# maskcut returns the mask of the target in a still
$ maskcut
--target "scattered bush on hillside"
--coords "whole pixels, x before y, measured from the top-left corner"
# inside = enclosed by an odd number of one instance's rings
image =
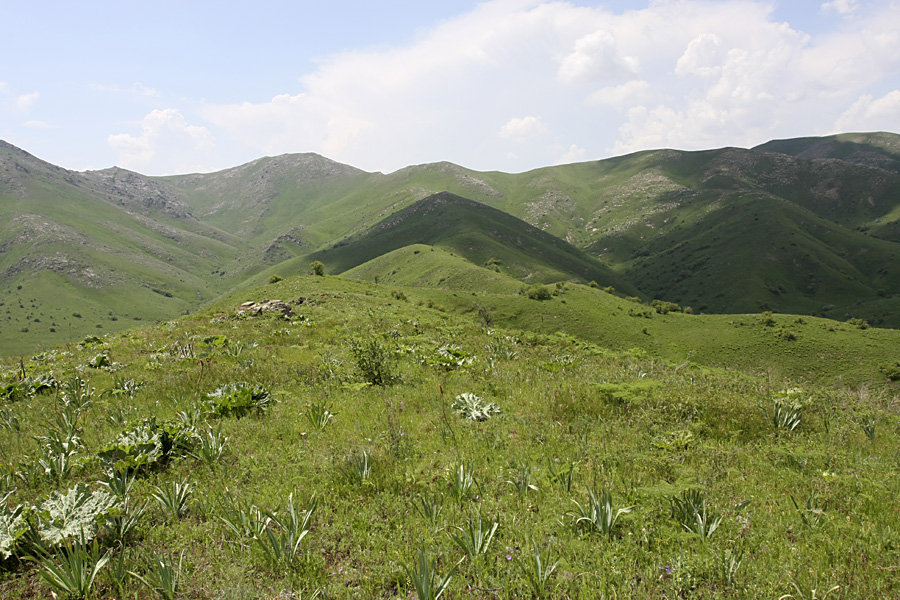
[[[317,276],[325,276],[325,268],[324,264],[320,261],[313,261],[310,265],[311,272]]]
[[[900,361],[895,361],[891,363],[886,363],[880,366],[879,369],[890,381],[896,381],[900,380]]]
[[[758,323],[764,326],[768,327],[775,326],[776,322],[771,311],[765,311],[759,315],[758,319]]]
[[[666,314],[670,312],[681,312],[681,307],[676,303],[655,299],[650,303],[657,313],[662,314]]]
[[[269,284],[273,284],[284,280],[283,279],[280,275],[274,274],[270,276],[269,280]]]
[[[589,282],[589,287],[597,289],[598,287],[599,289],[599,284],[594,280],[593,280]]]
[[[866,329],[869,327],[869,323],[865,320],[860,318],[852,318],[848,320],[848,323],[854,326],[858,329]]]
[[[526,296],[530,299],[541,301],[552,299],[552,293],[549,287],[541,284],[534,284],[526,290]]]
[[[350,341],[350,351],[360,376],[367,383],[382,386],[392,384],[397,376],[392,372],[395,361],[394,353],[378,337],[370,336],[365,338],[355,338]]]

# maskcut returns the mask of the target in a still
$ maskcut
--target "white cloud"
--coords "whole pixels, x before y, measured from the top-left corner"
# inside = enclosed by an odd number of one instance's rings
[[[140,81],[127,86],[122,86],[118,84],[90,84],[89,87],[95,90],[106,93],[115,94],[129,94],[147,97],[159,97],[160,93],[155,89],[145,86]]]
[[[870,94],[861,96],[847,111],[842,114],[835,124],[836,131],[856,131],[887,130],[889,131],[900,132],[900,90],[894,90],[875,100]]]
[[[559,79],[565,83],[576,83],[597,81],[602,82],[626,78],[636,73],[639,69],[639,60],[632,56],[623,56],[613,34],[606,30],[601,29],[579,38],[575,43],[574,49],[561,60],[558,73]]]
[[[497,134],[501,139],[509,139],[517,141],[523,141],[527,138],[537,135],[547,133],[549,130],[548,126],[539,117],[531,116],[527,116],[522,118],[513,118],[501,127]]]
[[[339,54],[323,59],[316,70],[300,78],[303,87],[261,102],[206,106],[201,114],[227,136],[262,154],[315,151],[366,169],[391,170],[426,161],[449,160],[474,168],[532,168],[557,160],[562,153],[581,151],[592,156],[666,146],[689,149],[730,145],[754,145],[773,138],[817,134],[857,117],[877,130],[895,127],[889,111],[873,99],[853,109],[847,108],[895,81],[900,68],[900,2],[834,4],[834,10],[856,8],[852,19],[842,20],[841,30],[809,35],[773,17],[772,3],[752,0],[657,0],[643,8],[615,14],[606,9],[534,0],[494,0],[422,32],[407,45]],[[583,147],[570,148],[570,140],[579,140]],[[508,141],[519,141],[511,155]]]
[[[31,92],[33,93],[23,94],[18,96],[16,101],[16,105],[19,109],[26,110],[31,108],[35,102],[39,99],[40,95],[38,92]]]
[[[650,101],[654,95],[650,83],[644,80],[632,80],[620,85],[605,87],[592,93],[587,100],[587,105],[606,105],[620,110],[624,110],[632,106],[644,104]]]
[[[30,128],[39,129],[48,129],[53,128],[53,125],[45,121],[34,120],[30,120],[23,123],[23,126]]]
[[[859,4],[858,0],[831,0],[824,3],[820,6],[820,11],[826,14],[835,13],[843,15],[850,14],[857,11]]]
[[[2,81],[0,81],[0,94],[4,94],[4,95],[9,93],[9,87],[7,83]]]
[[[573,143],[566,152],[561,155],[556,159],[555,164],[569,164],[577,162],[582,162],[585,160],[586,150]]]
[[[133,170],[148,170],[154,173],[170,174],[205,170],[204,161],[208,159],[215,147],[215,143],[212,135],[207,128],[188,124],[183,115],[176,109],[156,110],[146,115],[140,123],[141,133],[135,136],[127,133],[111,134],[107,139],[108,144],[118,152],[118,166]]]
[[[723,42],[717,35],[709,33],[703,33],[690,42],[681,57],[677,61],[675,71],[676,75],[696,75],[702,77],[710,77],[720,75],[726,54],[723,50]]]

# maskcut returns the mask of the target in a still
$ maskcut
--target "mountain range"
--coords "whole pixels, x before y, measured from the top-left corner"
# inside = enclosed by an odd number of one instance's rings
[[[707,313],[776,312],[863,319],[876,326],[900,328],[900,136],[892,133],[858,133],[773,141],[751,149],[729,148],[702,151],[652,150],[604,160],[549,167],[518,174],[473,171],[450,163],[417,164],[389,174],[365,172],[314,154],[271,156],[216,173],[151,177],[117,168],[79,173],[52,165],[0,140],[0,353],[20,353],[189,312],[229,291],[266,282],[272,276],[304,274],[312,261],[321,261],[329,273],[398,285],[518,293],[526,286],[564,281],[589,284],[646,301],[661,299]]]

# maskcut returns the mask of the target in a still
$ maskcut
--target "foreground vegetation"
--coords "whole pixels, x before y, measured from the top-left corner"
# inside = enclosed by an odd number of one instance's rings
[[[845,385],[831,374],[808,371],[803,381],[708,366],[715,361],[667,360],[651,349],[674,344],[659,332],[684,326],[690,314],[616,315],[626,332],[637,322],[659,339],[642,351],[571,334],[579,328],[560,319],[581,305],[628,306],[615,296],[580,286],[543,301],[520,297],[468,297],[456,292],[401,290],[327,276],[283,280],[175,322],[95,339],[4,364],[0,428],[0,596],[116,598],[676,598],[861,598],[898,596],[900,517],[897,512],[900,421],[895,390],[879,383]],[[236,315],[240,303],[274,297],[292,301],[293,316],[271,313]],[[861,348],[878,343],[872,331],[842,325],[845,344]],[[773,327],[748,316],[744,328],[722,322],[715,331],[758,329],[771,340]],[[766,317],[814,338],[801,325],[781,315]]]

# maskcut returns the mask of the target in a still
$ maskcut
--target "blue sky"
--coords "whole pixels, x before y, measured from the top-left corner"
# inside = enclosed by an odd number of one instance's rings
[[[0,138],[58,165],[77,170],[119,166],[152,175],[218,170],[268,155],[310,151],[371,171],[389,172],[411,164],[447,160],[475,169],[518,172],[547,165],[604,158],[642,149],[664,147],[687,149],[755,145],[770,139],[851,131],[900,130],[900,3],[896,0],[687,0],[542,2],[538,0],[410,2],[229,2],[0,1],[5,26],[0,45]]]

